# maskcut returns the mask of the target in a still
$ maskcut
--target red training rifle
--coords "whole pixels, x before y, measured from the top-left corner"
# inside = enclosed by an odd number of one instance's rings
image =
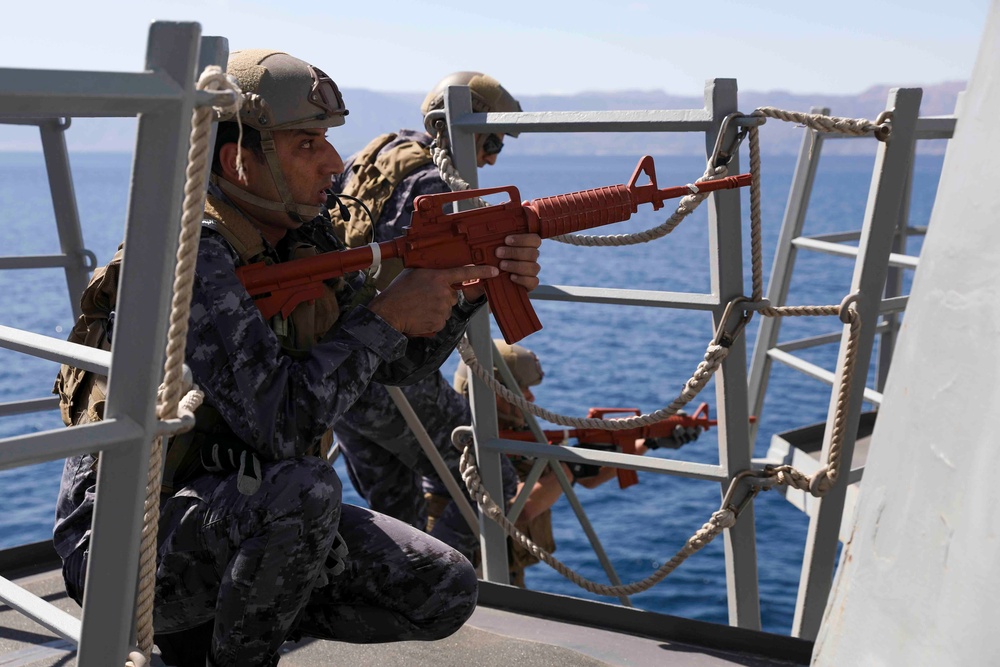
[[[652,449],[663,447],[676,448],[680,446],[672,437],[676,428],[696,428],[707,431],[712,426],[717,425],[717,420],[709,419],[709,405],[703,402],[692,415],[676,414],[650,425],[618,430],[609,430],[593,428],[554,430],[543,430],[544,435],[549,444],[560,444],[571,438],[577,439],[579,443],[604,445],[627,454],[636,454],[635,443],[637,439],[646,439],[646,446]],[[595,408],[589,409],[587,417],[602,419],[609,414],[642,414],[637,408]],[[625,488],[639,482],[636,470],[616,468],[620,488]],[[502,430],[499,434],[501,438],[524,441],[536,441],[531,431]],[[750,416],[751,423],[756,422],[756,416]]]
[[[651,203],[655,211],[663,207],[663,201],[692,193],[688,186],[657,189],[652,156],[643,156],[628,184],[609,186],[521,202],[518,188],[509,186],[417,196],[410,225],[400,237],[377,244],[381,259],[399,258],[405,267],[443,269],[473,264],[498,266],[500,261],[494,253],[510,234],[533,233],[549,238],[630,219],[640,204]],[[312,300],[321,295],[323,281],[370,267],[375,262],[373,244],[270,265],[261,262],[239,267],[237,275],[267,320],[280,313],[287,318],[298,303]],[[511,281],[507,272],[501,271],[498,276],[484,281],[486,295],[499,328],[508,343],[514,343],[542,327],[529,301],[527,290]],[[504,203],[452,213],[443,212],[444,204],[505,192],[509,199]],[[750,173],[697,183],[697,192],[706,192],[748,186],[751,180]],[[648,176],[649,184],[638,185],[637,181],[644,172]]]

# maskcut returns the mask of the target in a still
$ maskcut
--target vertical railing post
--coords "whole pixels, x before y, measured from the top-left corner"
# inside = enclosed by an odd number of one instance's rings
[[[884,389],[901,323],[904,314],[893,312],[884,314],[882,332],[878,337],[877,364],[876,368],[875,389],[881,393]],[[915,162],[915,142],[913,143],[914,154],[911,158],[905,188],[901,198],[899,216],[891,248],[891,253],[906,254],[910,228],[910,210]],[[903,294],[905,271],[904,267],[888,266],[884,292],[885,299],[897,297]]]
[[[857,347],[855,374],[849,397],[841,455],[842,465],[837,483],[819,500],[817,509],[811,515],[792,631],[794,636],[810,639],[816,638],[831,587],[848,480],[878,318],[888,267],[888,258],[895,234],[903,197],[906,192],[915,139],[915,130],[922,94],[921,89],[892,89],[886,108],[893,110],[892,131],[888,141],[878,146],[851,290],[860,294],[856,306],[862,324]],[[832,391],[820,461],[827,461],[831,443],[832,425],[837,408],[837,391]],[[837,365],[834,388],[841,382],[848,339],[846,332],[842,339]]]
[[[470,395],[476,444],[476,458],[484,486],[490,495],[503,506],[503,487],[501,471],[500,453],[480,446],[481,441],[498,438],[498,425],[495,400],[492,391],[471,372]],[[461,176],[473,188],[478,187],[475,133],[463,130],[454,125],[453,121],[473,112],[470,89],[466,86],[450,86],[445,93],[445,106],[452,159]],[[479,513],[483,577],[487,581],[505,584],[509,583],[506,534],[501,526]],[[469,323],[468,336],[477,357],[486,368],[492,368],[492,344],[488,311],[484,307]],[[459,202],[460,211],[471,207],[471,202]]]
[[[163,314],[169,310],[187,151],[195,94],[193,86],[199,48],[200,26],[195,23],[154,23],[150,29],[146,66],[177,83],[178,98],[163,102],[156,111],[140,114],[125,242],[126,254],[122,269],[108,386],[107,418],[131,420],[143,427],[143,440],[101,452],[98,477],[98,490],[90,549],[79,660],[80,667],[104,667],[123,664],[132,635],[138,556],[151,439],[156,427],[155,396],[161,378],[167,319]]]
[[[65,275],[74,321],[81,315],[80,297],[88,284],[90,272],[94,267],[88,264],[84,243],[64,132],[70,125],[69,119],[49,119],[39,122],[39,130],[48,177],[61,251],[71,263],[65,266]]]
[[[714,323],[718,326],[728,303],[734,298],[747,295],[743,273],[743,248],[739,189],[719,191],[709,197],[709,234],[712,291],[721,299],[713,314]],[[745,336],[739,336],[733,344],[715,379],[717,400],[721,417],[718,431],[720,464],[724,467],[730,480],[740,472],[751,468],[751,453],[749,443]],[[751,629],[760,629],[760,619],[753,503],[743,510],[736,524],[725,532],[725,562],[730,624]],[[726,116],[738,110],[736,81],[732,79],[714,79],[705,87],[706,106],[714,118],[712,129],[706,136],[706,153],[711,155],[719,131]],[[729,166],[731,175],[739,172],[739,157],[735,154]],[[732,140],[738,128],[731,123],[725,140]]]

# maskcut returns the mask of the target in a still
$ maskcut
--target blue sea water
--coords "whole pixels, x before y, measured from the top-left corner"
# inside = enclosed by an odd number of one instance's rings
[[[710,316],[701,312],[534,301],[544,329],[523,342],[541,357],[546,379],[535,391],[537,403],[562,414],[583,415],[590,406],[634,407],[649,413],[673,400],[702,357],[712,335]],[[716,484],[643,473],[639,485],[621,491],[614,482],[578,494],[622,581],[641,580],[672,556],[718,507],[720,493]],[[546,240],[542,252],[542,283],[698,292],[710,292],[706,215],[703,207],[667,237],[649,244],[620,248],[576,248]],[[806,517],[776,494],[759,495],[755,508],[763,629],[788,634],[791,625],[807,524]],[[45,255],[59,249],[43,161],[37,154],[0,154],[0,251],[4,255]],[[122,237],[127,208],[131,156],[117,154],[77,154],[71,160],[85,242],[102,264],[111,257]],[[516,184],[523,200],[629,180],[637,157],[535,157],[506,153],[496,166],[480,171],[480,186]],[[636,607],[725,624],[728,620],[722,538],[695,555],[658,586],[632,598]],[[0,473],[0,548],[49,538],[61,464],[60,460]],[[0,324],[62,338],[72,326],[70,304],[60,270],[20,270],[0,272]],[[806,224],[809,233],[859,229],[865,208],[875,152],[861,157],[824,156]],[[758,457],[765,452],[772,434],[825,419],[830,389],[778,365],[773,373],[755,447]],[[853,263],[845,259],[801,253],[789,304],[838,304],[849,289]],[[0,403],[49,395],[56,370],[55,364],[0,349]],[[765,272],[769,270],[794,165],[794,157],[764,157],[762,171]],[[587,577],[606,580],[565,498],[553,508],[558,558]],[[912,225],[927,224],[942,162],[938,155],[917,156],[911,211]],[[703,173],[703,162],[695,157],[655,156],[660,187],[690,183]],[[57,413],[41,413],[0,418],[0,438],[61,427]],[[528,569],[529,588],[596,599],[542,564]],[[682,449],[661,455],[692,461],[718,463],[718,445],[714,429]],[[825,318],[795,318],[783,324],[782,340],[839,329]],[[661,224],[671,209],[653,213],[647,205],[630,221],[603,229],[601,233],[636,231]],[[836,347],[806,352],[808,360],[833,369]],[[715,381],[694,402],[707,401],[715,416]],[[360,503],[339,465],[347,502]],[[756,319],[746,330],[749,356],[757,329]],[[449,378],[457,362],[454,354],[442,369]],[[749,292],[749,250],[743,258]],[[749,247],[747,222],[743,225],[744,244]]]

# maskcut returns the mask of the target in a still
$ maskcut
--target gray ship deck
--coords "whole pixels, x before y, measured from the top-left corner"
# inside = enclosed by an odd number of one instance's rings
[[[470,621],[454,636],[435,642],[406,642],[376,645],[359,645],[309,640],[287,645],[281,664],[290,667],[312,667],[318,665],[375,665],[382,667],[429,665],[436,667],[492,667],[568,665],[584,667],[615,666],[642,666],[664,664],[698,667],[803,665],[809,662],[811,642],[610,605],[484,583],[481,589],[480,604]],[[64,667],[75,663],[75,647],[9,607],[0,605],[0,667]],[[0,552],[0,573],[67,612],[79,617],[80,607],[66,596],[51,548],[43,543]],[[164,666],[158,655],[154,656],[153,665]]]

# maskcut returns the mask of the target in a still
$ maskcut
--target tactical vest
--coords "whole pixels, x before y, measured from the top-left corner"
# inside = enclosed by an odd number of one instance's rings
[[[376,137],[358,154],[350,169],[343,193],[358,199],[367,206],[371,214],[370,219],[357,202],[344,198],[343,202],[350,214],[350,220],[345,220],[337,206],[330,211],[335,233],[350,248],[366,245],[374,240],[372,227],[380,218],[385,205],[403,180],[417,169],[431,163],[430,149],[415,141],[406,141],[387,151],[382,150],[398,136],[394,133],[388,133]],[[376,281],[376,288],[384,290],[403,268],[400,259],[390,259],[383,262]]]
[[[252,451],[231,432],[214,408],[203,404],[196,412],[196,426],[192,431],[175,437],[168,443],[163,478],[164,492],[168,493],[205,467],[211,461],[213,452],[203,452],[204,445],[209,441],[214,448],[214,463],[224,463],[227,457],[237,464],[241,453]],[[68,337],[68,341],[110,351],[111,329],[123,254],[121,246],[107,265],[96,270],[81,300],[82,314]],[[334,327],[340,312],[335,290],[324,284],[324,294],[315,301],[299,304],[286,321],[278,315],[269,323],[284,349],[291,354],[302,354]],[[52,393],[59,395],[61,417],[68,427],[103,420],[106,397],[106,376],[63,364],[56,379]],[[262,236],[238,210],[209,194],[206,200],[204,225],[220,233],[238,254],[238,265],[259,261],[273,261],[266,255]],[[328,431],[309,453],[326,458],[333,441],[332,433]],[[290,246],[289,258],[312,256],[320,252],[312,245],[298,244]],[[220,469],[235,469],[224,464]]]
[[[323,295],[313,301],[300,303],[286,320],[279,315],[275,316],[269,324],[285,350],[293,354],[306,352],[334,326],[340,313],[337,297],[337,291],[324,283]],[[260,261],[274,263],[264,253],[264,245],[261,235],[245,216],[230,205],[210,195],[206,200],[204,225],[221,234],[238,254],[238,266]],[[316,255],[321,251],[314,246],[303,243],[295,243],[288,248],[288,259],[297,259]],[[338,282],[338,287],[344,283],[342,277]]]

